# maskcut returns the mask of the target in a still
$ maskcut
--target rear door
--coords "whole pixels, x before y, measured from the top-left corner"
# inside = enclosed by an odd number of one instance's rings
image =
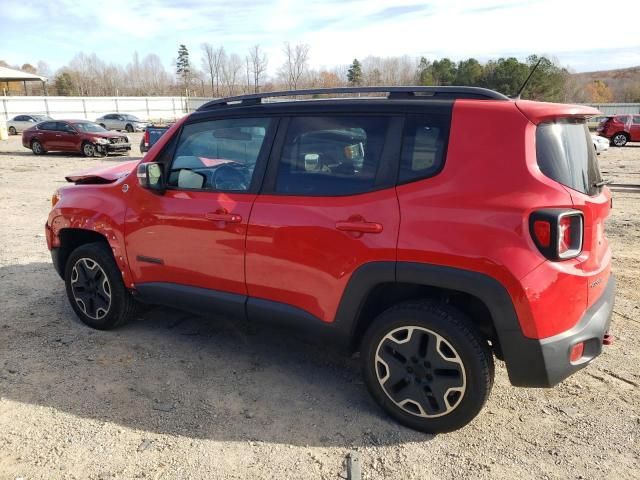
[[[279,306],[293,312],[306,313],[326,322],[333,321],[344,290],[353,273],[362,265],[375,261],[395,261],[399,221],[399,208],[394,188],[402,124],[402,118],[379,115],[368,116],[326,114],[314,116],[301,116],[288,119],[280,130],[263,189],[253,207],[247,233],[246,265],[249,317]]]
[[[57,141],[57,136],[56,138],[57,130],[57,122],[53,121],[47,121],[39,124],[37,133],[34,136],[34,138],[38,138],[43,145],[46,150],[56,150]]]

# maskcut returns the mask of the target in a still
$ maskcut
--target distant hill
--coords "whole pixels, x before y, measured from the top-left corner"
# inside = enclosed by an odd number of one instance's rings
[[[588,91],[586,87],[594,82],[599,81],[603,82],[611,91],[613,102],[640,102],[640,66],[637,66],[628,68],[578,73],[571,74],[571,81],[575,87],[575,91]],[[586,102],[591,100],[585,98]]]

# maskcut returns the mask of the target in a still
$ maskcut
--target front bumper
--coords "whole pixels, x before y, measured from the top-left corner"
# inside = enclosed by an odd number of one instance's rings
[[[514,332],[500,339],[503,347],[507,347],[504,342],[509,342],[508,348],[503,348],[509,376],[511,383],[516,386],[533,387],[551,387],[586,366],[602,352],[603,338],[608,331],[614,306],[615,292],[615,279],[611,274],[606,287],[598,301],[587,310],[579,322],[571,329],[554,336],[538,340],[526,338]],[[584,342],[584,351],[582,356],[577,362],[571,362],[569,358],[571,348],[579,342]]]
[[[127,152],[131,150],[131,143],[111,143],[109,144],[96,144],[96,148],[98,152],[103,154],[106,153],[118,153]]]

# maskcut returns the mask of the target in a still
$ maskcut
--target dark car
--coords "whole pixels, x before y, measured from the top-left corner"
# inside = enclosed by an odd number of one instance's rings
[[[72,184],[55,191],[45,231],[54,266],[64,281],[70,306],[84,323],[96,329],[112,329],[135,317],[137,303],[158,304],[233,320],[279,324],[288,331],[303,330],[319,342],[336,342],[350,352],[359,351],[364,381],[375,400],[399,422],[425,432],[444,432],[463,427],[479,413],[489,396],[494,377],[494,357],[504,361],[511,384],[522,387],[551,387],[591,363],[611,340],[607,334],[613,310],[615,286],[605,225],[612,197],[601,176],[586,119],[600,112],[592,107],[516,100],[489,90],[467,87],[375,87],[389,97],[360,97],[374,87],[264,93],[211,101],[170,127],[141,162],[120,162],[66,177]],[[321,99],[262,103],[264,97],[356,93],[358,98]],[[571,401],[589,402],[588,395]]]
[[[83,120],[56,120],[43,122],[24,131],[22,137],[23,146],[32,150],[34,154],[41,155],[51,151],[77,152],[89,157],[97,155],[106,155],[110,153],[126,153],[132,148],[127,136],[113,131],[109,131],[94,123]]]

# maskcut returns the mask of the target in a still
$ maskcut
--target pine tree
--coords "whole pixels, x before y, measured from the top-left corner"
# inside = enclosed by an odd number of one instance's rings
[[[348,70],[347,76],[348,80],[351,85],[356,86],[360,85],[362,80],[362,72],[361,63],[356,59],[354,59]]]
[[[189,59],[189,53],[187,47],[183,44],[181,44],[178,51],[178,57],[176,63],[176,73],[182,80],[184,87],[188,88],[190,82],[191,72],[191,67]]]

